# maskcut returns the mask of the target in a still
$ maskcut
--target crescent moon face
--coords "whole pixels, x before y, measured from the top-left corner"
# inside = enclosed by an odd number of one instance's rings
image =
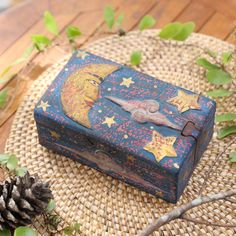
[[[94,103],[97,99],[99,94],[99,86],[103,79],[110,74],[118,69],[118,67],[114,65],[106,64],[91,64],[80,69],[66,79],[63,86],[61,90],[61,100],[63,109],[66,115],[71,118],[71,119],[88,128],[91,128],[91,126],[88,114]]]

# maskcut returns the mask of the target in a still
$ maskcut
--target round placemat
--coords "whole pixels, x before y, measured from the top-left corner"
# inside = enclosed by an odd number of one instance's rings
[[[50,182],[57,206],[56,210],[67,223],[76,221],[81,223],[81,235],[117,235],[135,235],[155,218],[159,217],[172,209],[197,197],[201,188],[204,195],[229,190],[235,185],[235,167],[228,160],[228,154],[236,149],[236,143],[231,136],[223,140],[217,140],[215,132],[212,140],[196,168],[190,181],[178,203],[173,205],[81,164],[62,156],[56,154],[39,145],[37,133],[33,115],[33,110],[36,103],[69,58],[66,57],[43,73],[34,83],[29,90],[16,114],[7,143],[5,151],[9,153],[15,153],[18,157],[22,166],[27,166],[31,173],[37,173],[41,178]],[[204,70],[195,64],[197,56],[204,54],[202,48],[206,48],[218,52],[220,57],[222,52],[234,50],[234,46],[214,38],[194,33],[186,42],[174,42],[155,40],[156,29],[142,32],[131,32],[122,37],[116,36],[107,37],[87,45],[84,49],[96,54],[123,64],[128,64],[131,51],[138,50],[142,51],[142,63],[136,69],[165,81],[204,94],[213,87],[204,79]],[[235,235],[236,229],[226,226],[236,224],[236,212],[235,205],[229,201],[221,200],[200,206],[187,212],[187,216],[195,221],[206,222],[202,224],[180,219],[173,221],[157,230],[154,235]],[[224,112],[236,112],[235,102],[236,94],[228,98],[217,100],[219,113]],[[48,235],[38,219],[35,224],[40,235]],[[228,70],[232,70],[234,65],[230,64]]]

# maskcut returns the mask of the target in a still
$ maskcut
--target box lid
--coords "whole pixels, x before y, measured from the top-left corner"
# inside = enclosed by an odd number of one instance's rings
[[[139,161],[144,161],[155,167],[163,169],[172,174],[177,174],[186,159],[193,150],[196,144],[196,140],[204,125],[204,123],[215,110],[215,105],[214,101],[184,89],[162,81],[134,70],[130,68],[83,51],[77,51],[71,58],[40,100],[35,109],[35,118],[37,122],[42,123],[49,127],[57,126],[72,129],[76,132],[81,133],[107,144],[115,148],[131,155]]]

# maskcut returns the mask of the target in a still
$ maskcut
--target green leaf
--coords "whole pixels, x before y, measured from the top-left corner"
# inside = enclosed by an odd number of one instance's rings
[[[7,162],[10,156],[9,154],[0,154],[0,164],[4,165],[8,163]]]
[[[208,96],[213,97],[227,97],[233,94],[232,93],[232,92],[225,89],[213,89],[215,90],[208,91],[207,94]]]
[[[229,161],[233,163],[236,163],[236,152],[231,152],[233,153],[230,153],[229,157]]]
[[[130,63],[135,66],[138,66],[141,62],[142,56],[141,51],[136,51],[132,52],[132,53],[130,57]]]
[[[49,31],[55,35],[58,35],[59,33],[59,32],[58,28],[57,23],[54,16],[48,11],[45,11],[44,14],[44,23],[46,27],[48,30]]]
[[[208,71],[207,70],[206,76],[209,82],[216,85],[221,85],[225,84],[230,83],[232,79],[230,74],[227,72],[221,69],[212,69]]]
[[[68,28],[67,26],[66,33],[69,40],[70,41],[74,41],[75,39],[76,38],[82,35],[82,34],[79,28],[74,26],[69,26]]]
[[[195,28],[195,23],[193,22],[188,22],[183,24],[182,23],[182,28],[174,37],[173,35],[173,39],[179,41],[183,41],[187,39],[194,30]]]
[[[141,20],[139,24],[139,29],[142,31],[149,28],[153,27],[156,23],[156,21],[153,17],[149,15],[145,15]]]
[[[22,227],[17,227],[19,228],[15,229],[14,234],[14,236],[37,236],[37,234],[32,228],[25,226],[20,226]]]
[[[51,44],[51,40],[47,37],[43,35],[33,35],[32,38],[33,43],[37,50],[38,49],[39,51],[43,51],[45,48],[47,46]]]
[[[220,69],[220,67],[216,66],[218,65],[213,64],[206,59],[204,58],[198,58],[196,62],[197,62],[197,64],[203,67],[208,70],[215,69]]]
[[[5,230],[0,230],[0,236],[11,236],[11,233],[9,229],[3,229]]]
[[[163,27],[159,34],[159,37],[163,39],[171,39],[180,32],[182,28],[182,24],[178,22],[173,22],[175,23],[170,23]]]
[[[54,210],[56,206],[55,200],[53,199],[51,199],[48,204],[47,208],[44,210],[49,213],[50,212]]]
[[[218,122],[216,123],[231,121],[236,120],[236,114],[234,113],[222,113],[224,114],[216,115],[215,121]]]
[[[232,54],[229,52],[224,52],[222,55],[222,62],[223,64],[227,64],[232,58]]]
[[[27,170],[27,168],[25,167],[20,167],[16,169],[16,175],[22,177],[26,174]]]
[[[124,15],[125,17],[124,13],[121,13],[118,17],[116,21],[116,27],[119,28],[120,28],[124,20]]]
[[[218,133],[218,138],[221,139],[232,134],[236,133],[236,126],[230,126],[222,128],[221,128]]]
[[[72,234],[74,230],[73,226],[69,226],[65,227],[63,231],[64,231],[64,234],[68,235],[72,235]]]
[[[79,223],[75,223],[73,227],[76,232],[79,232],[80,230],[81,224]]]
[[[13,154],[9,156],[7,163],[7,168],[12,171],[13,170],[15,170],[18,164],[18,159],[17,161],[16,155]]]
[[[12,66],[18,65],[19,64],[27,60],[33,51],[35,47],[35,45],[32,45],[28,47],[23,53],[21,57],[14,62],[13,61]]]
[[[111,29],[112,29],[113,26],[115,22],[115,13],[114,9],[110,6],[106,6],[104,10],[104,19],[106,23],[110,30]]]
[[[5,106],[7,102],[8,90],[6,89],[4,89],[0,91],[0,109],[4,107]]]

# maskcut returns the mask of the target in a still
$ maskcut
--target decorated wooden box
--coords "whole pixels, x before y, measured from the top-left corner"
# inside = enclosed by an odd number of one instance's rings
[[[130,68],[92,54],[82,51],[77,51],[71,58],[49,87],[36,106],[34,111],[39,137],[39,142],[44,146],[60,154],[64,155],[121,180],[140,189],[173,203],[179,199],[198,161],[207,147],[213,133],[214,117],[216,105],[212,100],[145,74],[136,71]]]

